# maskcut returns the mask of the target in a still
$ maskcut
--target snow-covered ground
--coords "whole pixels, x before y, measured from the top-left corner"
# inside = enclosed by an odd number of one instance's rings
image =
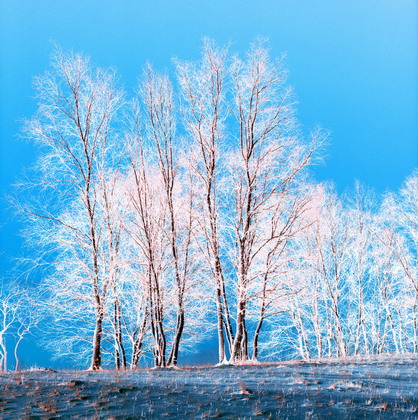
[[[0,374],[0,418],[20,418],[30,416],[46,418],[61,417],[88,418],[97,417],[110,418],[216,418],[318,418],[390,418],[395,419],[418,418],[418,356],[388,356],[368,359],[355,358],[314,362],[292,362],[263,365],[209,367],[156,370],[139,370],[134,372],[32,371]]]

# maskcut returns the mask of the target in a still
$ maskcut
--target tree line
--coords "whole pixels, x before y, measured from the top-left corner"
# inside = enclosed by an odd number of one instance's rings
[[[56,51],[50,71],[34,80],[39,109],[25,124],[25,135],[39,147],[39,157],[33,174],[20,186],[25,198],[18,203],[26,224],[25,238],[38,251],[31,267],[42,268],[42,307],[49,320],[44,326],[47,345],[60,356],[90,360],[90,370],[100,370],[103,363],[120,369],[135,368],[151,357],[155,367],[177,366],[179,355],[198,348],[216,332],[219,363],[240,363],[280,357],[310,358],[417,351],[417,233],[418,178],[412,174],[398,194],[387,194],[381,203],[359,184],[351,196],[339,197],[330,184],[314,182],[308,169],[319,160],[328,133],[319,128],[304,136],[295,114],[295,99],[281,60],[272,60],[264,43],[254,43],[243,59],[207,39],[199,62],[175,61],[175,79],[146,66],[133,99],[120,88],[116,72],[93,67],[87,57]]]

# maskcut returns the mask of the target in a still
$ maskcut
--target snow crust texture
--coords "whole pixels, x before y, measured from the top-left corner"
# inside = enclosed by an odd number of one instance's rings
[[[33,417],[50,418],[175,418],[179,419],[196,418],[237,418],[241,419],[262,418],[284,419],[289,418],[367,418],[412,419],[418,418],[418,356],[413,356],[360,359],[331,360],[324,362],[292,362],[263,365],[228,366],[172,369],[155,369],[124,372],[106,371],[96,372],[74,371],[28,371],[0,374],[0,419]]]

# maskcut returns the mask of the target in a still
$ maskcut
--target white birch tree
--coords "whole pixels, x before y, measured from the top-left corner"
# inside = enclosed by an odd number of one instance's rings
[[[94,314],[94,327],[92,341],[91,370],[101,369],[101,345],[105,312],[105,301],[109,292],[110,282],[104,267],[100,267],[102,232],[102,221],[97,212],[100,183],[114,158],[115,148],[115,131],[112,127],[116,113],[123,103],[123,95],[115,86],[114,72],[92,68],[88,59],[76,54],[66,55],[57,50],[53,62],[52,70],[34,80],[38,102],[38,110],[35,116],[25,124],[26,135],[40,147],[40,158],[38,162],[39,180],[31,184],[37,188],[39,200],[26,206],[24,210],[31,220],[32,234],[41,246],[55,255],[60,254],[58,259],[71,258],[71,262],[78,261],[79,268],[77,272],[81,277],[77,281]],[[67,274],[64,262],[61,280],[56,276],[57,281],[66,283],[70,290],[73,279]],[[71,241],[71,247],[66,246]]]

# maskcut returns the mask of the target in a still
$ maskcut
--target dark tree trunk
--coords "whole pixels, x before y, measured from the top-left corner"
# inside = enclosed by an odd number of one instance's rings
[[[234,342],[233,350],[231,360],[235,363],[243,361],[248,359],[248,354],[246,342],[247,340],[247,334],[245,320],[246,303],[245,300],[241,300],[238,304],[237,325],[236,336]]]
[[[253,352],[252,359],[253,361],[257,361],[258,359],[258,352],[259,354],[258,345],[259,335],[261,330],[264,319],[265,318],[261,317],[257,325],[254,336],[253,343]]]
[[[114,330],[115,338],[115,364],[117,369],[126,369],[126,353],[124,348],[122,334],[121,311],[120,305],[118,299],[115,299],[114,304],[114,326],[115,332]]]
[[[143,342],[147,327],[148,311],[146,310],[144,314],[144,316],[142,324],[138,335],[134,340],[131,363],[131,369],[136,369],[138,366],[142,348]]]
[[[219,363],[224,363],[226,359],[225,356],[225,344],[223,326],[223,312],[222,305],[221,290],[219,286],[219,281],[218,283],[216,293],[217,316],[217,320],[218,342],[218,351]]]
[[[98,315],[96,321],[96,325],[93,340],[93,349],[92,360],[90,370],[101,370],[101,352],[102,330],[103,316],[102,311]]]
[[[177,317],[176,331],[168,361],[168,365],[171,366],[176,366],[178,362],[178,357],[180,341],[183,332],[184,326],[184,308],[182,307],[179,311]]]

